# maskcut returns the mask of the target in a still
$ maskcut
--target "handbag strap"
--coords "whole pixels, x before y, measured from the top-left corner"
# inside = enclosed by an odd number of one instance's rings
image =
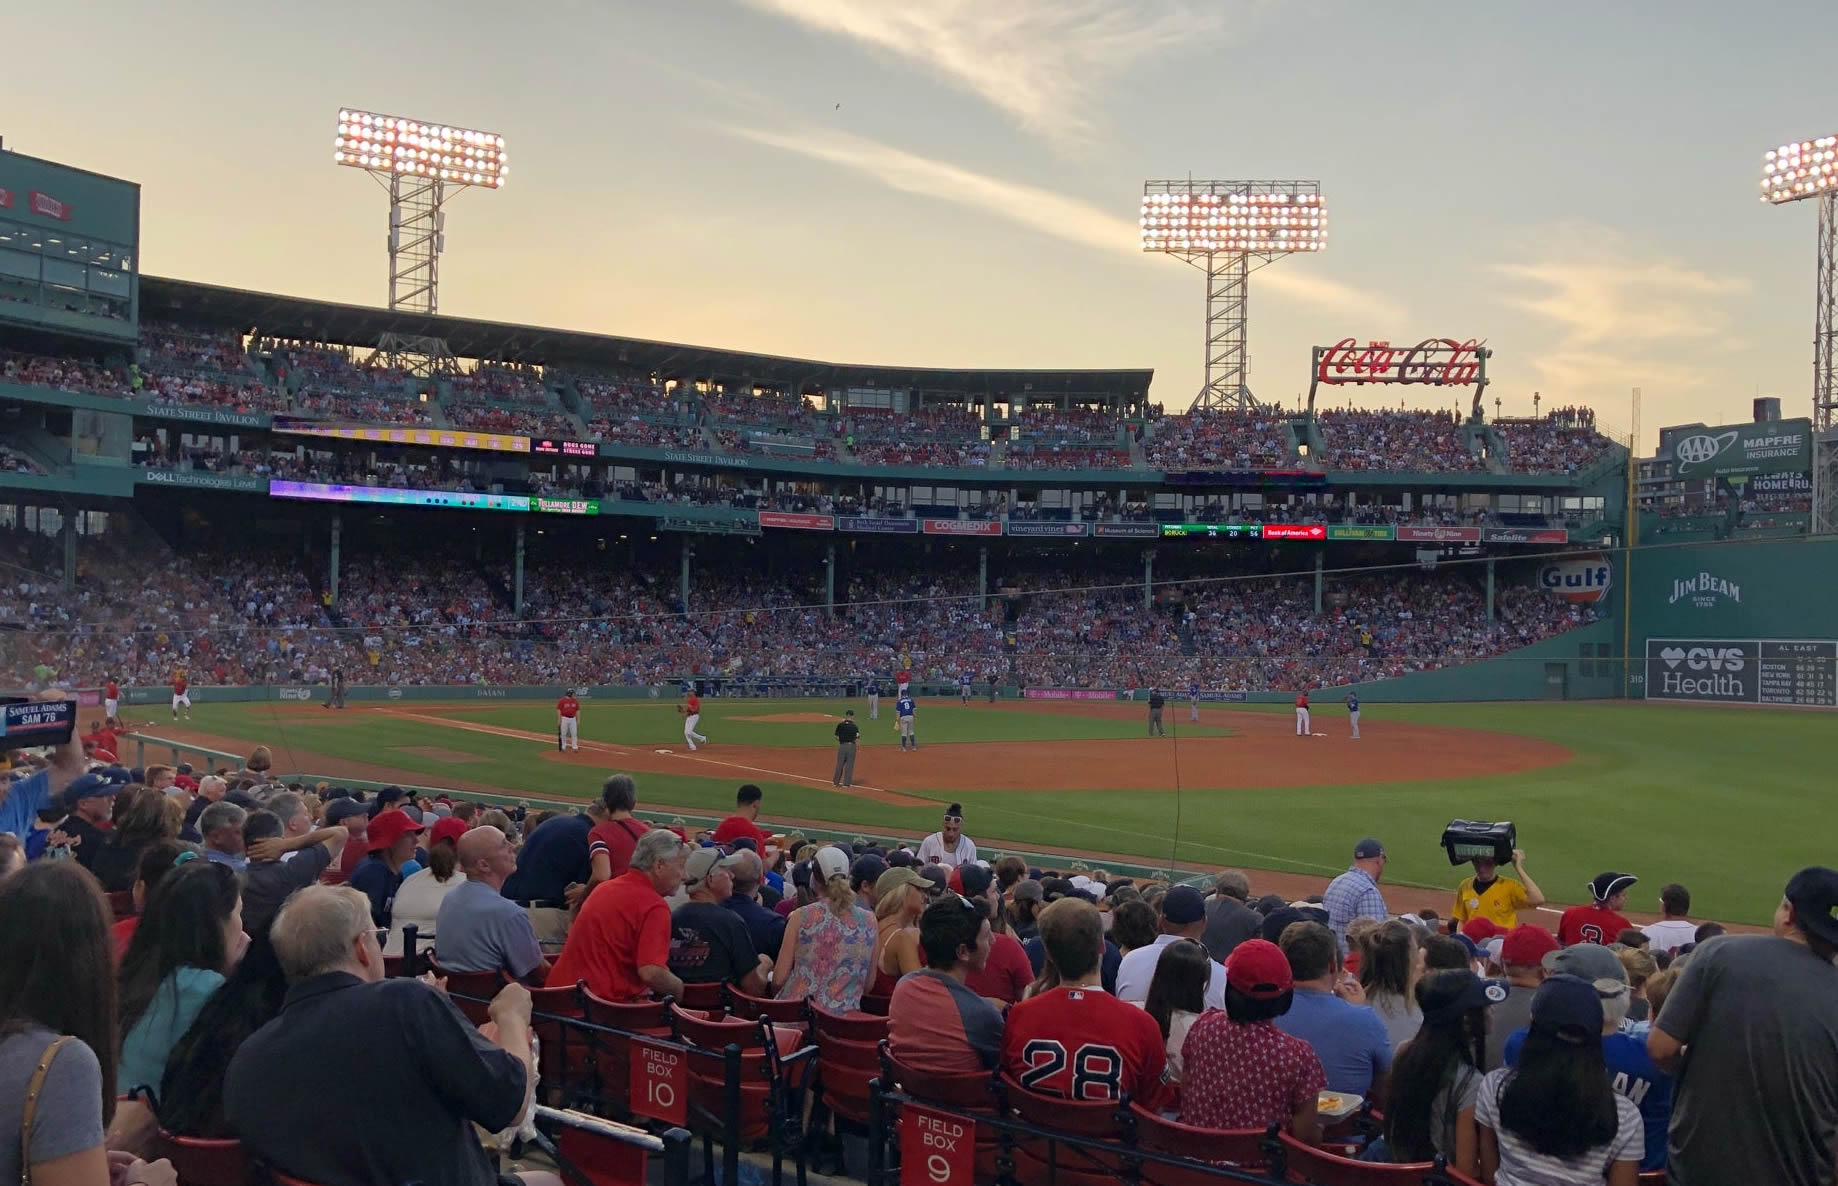
[[[42,1055],[29,1081],[25,1095],[22,1116],[20,1155],[21,1179],[25,1186],[30,1186],[31,1178],[30,1152],[38,1098],[41,1093],[48,1071],[59,1051],[72,1039],[68,1036],[60,1036],[51,1042]]]

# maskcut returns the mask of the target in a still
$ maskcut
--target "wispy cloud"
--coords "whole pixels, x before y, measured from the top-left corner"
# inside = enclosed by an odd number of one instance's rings
[[[828,34],[849,38],[927,69],[951,85],[975,95],[1064,150],[1090,142],[1097,127],[1096,100],[1109,80],[1136,64],[1170,50],[1199,48],[1215,41],[1224,30],[1229,8],[1244,9],[1252,5],[1224,0],[740,0],[746,4]]]
[[[744,126],[720,127],[726,134],[855,172],[897,190],[968,207],[1077,245],[1111,253],[1138,253],[1141,247],[1138,224],[1086,202],[1050,190],[998,178],[861,137],[825,131],[779,132]],[[1329,279],[1279,267],[1259,272],[1256,287],[1323,310],[1392,323],[1402,319],[1402,311],[1390,301]]]

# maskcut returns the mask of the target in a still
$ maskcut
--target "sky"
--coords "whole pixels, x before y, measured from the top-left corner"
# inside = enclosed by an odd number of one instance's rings
[[[372,179],[331,162],[341,105],[490,130],[505,135],[512,172],[503,191],[468,191],[449,203],[440,310],[452,314],[846,362],[949,367],[1153,367],[1152,400],[1181,411],[1203,380],[1203,276],[1176,259],[1140,252],[1135,219],[1144,178],[1319,178],[1331,221],[1326,251],[1281,259],[1252,277],[1249,384],[1261,400],[1292,402],[1306,391],[1311,347],[1341,340],[1485,339],[1493,351],[1488,413],[1587,404],[1607,431],[1626,432],[1638,386],[1645,448],[1663,424],[1748,420],[1753,395],[1779,395],[1789,417],[1810,409],[1814,215],[1810,202],[1769,209],[1757,199],[1764,150],[1838,130],[1826,5],[1786,0],[1446,3],[1397,0],[577,0],[236,4],[222,0],[88,0],[9,12],[0,115],[6,147],[141,182],[143,272],[339,301],[384,304],[387,200]],[[1355,405],[1398,407],[1398,388],[1351,388]],[[1455,399],[1410,389],[1413,406],[1452,407]]]

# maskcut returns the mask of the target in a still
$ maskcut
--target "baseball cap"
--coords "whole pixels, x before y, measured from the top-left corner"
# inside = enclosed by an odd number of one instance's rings
[[[1483,943],[1507,932],[1491,920],[1483,917],[1470,918],[1460,929],[1462,933],[1478,944]]]
[[[368,811],[364,804],[348,797],[333,800],[326,810],[326,819],[328,824],[338,824],[353,816],[368,816]]]
[[[433,826],[430,835],[430,844],[445,841],[457,842],[469,830],[465,821],[449,817],[439,819]]]
[[[1500,954],[1501,963],[1508,966],[1529,967],[1540,966],[1545,957],[1560,950],[1555,935],[1539,925],[1527,923],[1513,928],[1505,937]]]
[[[719,869],[732,869],[740,863],[736,854],[728,854],[717,848],[696,848],[690,853],[685,866],[685,886],[694,886],[704,881]]]
[[[856,859],[849,871],[851,886],[857,886],[863,883],[875,884],[890,867],[887,861],[876,855],[865,855]]]
[[[806,860],[795,863],[792,867],[791,874],[792,885],[797,888],[808,888],[812,877],[812,861]]]
[[[1275,944],[1263,939],[1248,939],[1236,946],[1226,960],[1227,985],[1246,996],[1255,999],[1274,999],[1293,989],[1293,977],[1288,959]]]
[[[398,808],[381,812],[372,818],[368,826],[367,850],[373,852],[389,848],[403,836],[424,831],[423,826]]]
[[[947,888],[949,874],[941,865],[927,865],[917,871],[925,881],[930,883],[929,888],[925,884],[920,887],[930,893],[941,892]]]
[[[1276,943],[1288,925],[1309,920],[1301,911],[1291,906],[1285,905],[1269,912],[1265,917],[1260,932],[1264,939],[1272,943]]]
[[[1603,872],[1590,881],[1590,889],[1595,901],[1605,902],[1616,894],[1637,883],[1638,879],[1635,875],[1613,872]]]
[[[1180,927],[1205,920],[1205,901],[1199,890],[1191,886],[1178,885],[1171,888],[1163,898],[1162,907],[1163,919],[1169,923]]]
[[[66,787],[63,794],[63,800],[67,811],[73,808],[78,801],[89,798],[108,798],[117,794],[122,786],[98,774],[91,773],[79,776]]]
[[[877,902],[896,889],[910,886],[919,888],[928,893],[932,892],[932,882],[910,867],[897,866],[889,869],[875,881],[874,892]]]
[[[1604,946],[1591,943],[1583,943],[1548,953],[1541,961],[1543,966],[1551,972],[1568,975],[1590,982],[1606,979],[1627,983],[1626,971],[1617,955]]]
[[[1043,901],[1044,893],[1041,881],[1030,879],[1023,879],[1015,884],[1011,892],[1013,900],[1017,902],[1026,901]]]
[[[1827,942],[1838,943],[1838,871],[1825,867],[1808,867],[1795,875],[1786,886],[1784,896],[1794,909],[1796,921],[1809,933]]]
[[[1600,1042],[1604,1016],[1598,989],[1590,980],[1569,974],[1548,977],[1537,990],[1531,1006],[1531,1028],[1574,1046]]]
[[[888,853],[887,862],[890,867],[914,867],[917,863],[916,854],[904,848]]]
[[[1376,839],[1368,837],[1359,841],[1354,850],[1354,859],[1368,859],[1386,856],[1384,846]]]
[[[1457,969],[1436,973],[1433,979],[1426,977],[1418,989],[1418,1000],[1426,1020],[1447,1020],[1477,1007],[1488,1007],[1506,1001],[1511,987],[1505,980],[1483,978],[1467,970]]]
[[[832,845],[820,848],[813,858],[817,874],[825,883],[832,877],[851,874],[851,867],[848,853],[842,848]]]
[[[986,894],[994,880],[994,875],[987,867],[979,863],[961,865],[954,871],[953,880],[958,882],[958,892],[967,897],[977,898]]]

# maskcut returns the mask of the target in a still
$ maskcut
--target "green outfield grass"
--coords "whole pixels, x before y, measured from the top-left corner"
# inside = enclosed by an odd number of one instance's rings
[[[1608,869],[1639,874],[1632,907],[1652,911],[1660,885],[1676,879],[1692,888],[1696,915],[1759,923],[1769,919],[1788,875],[1807,864],[1838,864],[1830,836],[1838,800],[1831,774],[1838,719],[1829,713],[1669,707],[1614,703],[1367,705],[1363,726],[1370,734],[1392,720],[1527,735],[1563,744],[1576,754],[1569,763],[1524,774],[1460,780],[1225,791],[906,792],[926,799],[963,801],[973,837],[1194,862],[1330,874],[1344,866],[1353,841],[1369,833],[1384,839],[1392,858],[1387,878],[1439,887],[1459,880],[1435,843],[1450,818],[1514,819],[1533,875],[1556,901],[1579,901],[1589,877]],[[553,764],[533,761],[533,742],[458,730],[438,723],[330,713],[271,715],[269,705],[199,705],[190,727],[207,733],[390,766],[412,781],[438,786],[443,778],[490,784],[509,793],[588,797],[599,778],[570,778]],[[1136,737],[1142,723],[1042,713],[979,711],[927,700],[919,711],[927,742]],[[934,808],[894,808],[823,790],[763,780],[769,816],[823,820],[880,835],[917,836],[937,826]],[[732,718],[780,712],[841,712],[835,701],[708,701],[701,730],[724,743],[810,747],[831,745],[829,723],[748,722]],[[681,732],[670,703],[604,702],[585,705],[582,739],[665,746]],[[714,811],[731,805],[735,778],[643,774],[640,802]],[[465,703],[464,720],[547,735],[554,728],[551,705]],[[1290,711],[1286,706],[1207,706],[1208,733],[1228,736],[1233,713]],[[875,728],[863,731],[869,746],[892,745],[889,698]],[[440,760],[401,752],[405,746],[451,750]],[[455,706],[427,705],[429,715],[452,714]]]

